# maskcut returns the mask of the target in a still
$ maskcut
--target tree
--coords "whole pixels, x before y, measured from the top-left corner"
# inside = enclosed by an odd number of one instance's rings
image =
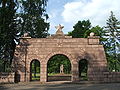
[[[118,71],[117,66],[118,59],[117,58],[117,53],[119,53],[120,51],[119,52],[120,48],[120,38],[119,40],[120,36],[120,20],[119,22],[111,10],[111,14],[107,21],[106,25],[107,23],[107,26],[105,28],[105,35],[107,39],[106,43],[105,43],[107,47],[110,47],[106,49],[108,50],[107,51],[108,55],[113,56],[113,59],[112,59],[114,62],[114,70],[117,71]]]
[[[8,66],[6,67],[10,66],[11,63],[13,58],[16,45],[16,42],[18,42],[20,36],[21,37],[24,33],[28,32],[30,36],[35,38],[37,37],[41,38],[42,37],[46,37],[48,35],[49,23],[45,22],[47,21],[44,21],[48,19],[48,15],[44,12],[46,12],[46,8],[47,0],[19,0],[19,2],[16,1],[18,0],[1,0],[0,3],[0,60],[3,60],[4,70],[5,72],[5,67]],[[10,65],[5,65],[8,64]]]
[[[101,36],[102,32],[103,32],[103,28],[101,28],[101,27],[97,25],[98,26],[93,27],[89,30],[86,31],[84,35],[84,37],[88,37],[92,31],[93,32],[95,33],[95,36]]]
[[[85,20],[87,21],[84,20],[82,21],[78,21],[75,25],[74,27],[73,25],[74,30],[73,31],[68,33],[68,35],[70,35],[74,38],[83,38],[86,31],[90,30],[91,26],[91,24],[89,20]]]
[[[3,60],[4,70],[2,71],[5,71],[6,64],[10,64],[12,61],[15,48],[16,44],[15,43],[16,36],[18,32],[16,28],[17,24],[16,23],[15,15],[17,7],[17,1],[15,0],[2,0],[0,3],[0,60]]]
[[[46,37],[48,35],[49,23],[48,23],[44,21],[48,19],[48,15],[44,12],[46,12],[46,6],[47,0],[22,0],[21,3],[22,4],[21,9],[22,10],[20,14],[19,15],[20,20],[19,24],[20,23],[19,27],[20,31],[20,35],[23,35],[25,33],[29,33],[30,36],[35,38],[39,38]]]

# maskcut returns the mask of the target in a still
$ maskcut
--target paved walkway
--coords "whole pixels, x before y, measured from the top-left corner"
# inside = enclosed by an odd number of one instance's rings
[[[56,82],[52,83],[42,84],[39,82],[29,82],[31,83],[26,83],[12,84],[6,84],[0,85],[0,90],[120,90],[120,83],[110,83],[106,84],[108,83],[104,84],[97,84],[83,83],[75,83],[77,84],[69,83],[65,83],[67,84],[63,83]]]

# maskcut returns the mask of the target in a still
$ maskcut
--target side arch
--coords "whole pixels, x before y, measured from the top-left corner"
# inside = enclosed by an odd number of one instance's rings
[[[36,59],[33,59],[30,64],[30,81],[32,81],[35,80],[33,81],[40,80],[40,61]],[[33,75],[33,73],[34,73],[34,74]]]
[[[26,61],[28,61],[28,65],[30,65],[31,61],[35,59],[39,61],[41,64],[42,60],[41,58],[36,56],[33,56]]]
[[[40,67],[41,69],[41,65],[42,59],[41,58],[35,55],[31,55],[30,57],[29,55],[29,59],[28,57],[26,61],[28,62],[26,62],[27,66],[26,71],[27,77],[27,81],[30,81],[31,78],[30,73],[30,69],[31,71],[30,65],[33,60],[38,60],[40,63]],[[40,71],[40,73],[41,73],[41,72]]]

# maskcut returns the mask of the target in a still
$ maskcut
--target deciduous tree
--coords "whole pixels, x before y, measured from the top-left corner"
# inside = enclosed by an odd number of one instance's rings
[[[91,26],[91,24],[89,20],[85,20],[87,21],[84,20],[82,21],[78,21],[75,25],[74,27],[73,25],[74,30],[73,31],[68,33],[68,35],[70,35],[74,38],[84,38],[84,35],[86,31],[90,30]]]

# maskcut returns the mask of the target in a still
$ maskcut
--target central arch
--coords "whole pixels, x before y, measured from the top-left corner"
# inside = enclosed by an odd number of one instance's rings
[[[62,51],[57,51],[59,52],[53,52],[47,55],[47,58],[46,56],[45,61],[46,65],[47,63],[52,56],[57,55],[59,54],[64,55],[70,60],[71,64],[72,65],[73,65],[74,59],[74,57],[70,54],[66,52]]]
[[[54,78],[53,82],[55,80],[55,81],[62,81],[59,78],[61,78],[62,79],[62,78],[66,78],[66,79],[63,79],[63,81],[71,81],[72,80],[72,67],[73,67],[73,64],[72,64],[73,62],[72,62],[72,56],[64,52],[55,52],[50,54],[50,55],[48,55],[48,57],[47,57],[47,62],[46,62],[46,65],[47,65],[47,81],[51,81],[52,79],[50,80],[50,78],[49,78],[50,76],[48,76],[48,74],[49,72],[48,72],[48,66],[50,66],[50,65],[48,65],[52,58],[56,57],[57,55],[59,57],[61,56],[63,58],[63,57],[66,58],[68,61],[64,61],[70,64],[70,71],[67,70],[67,67],[63,63],[64,69],[63,71],[64,71],[64,74],[61,74],[60,73],[58,75],[53,76],[52,78]],[[57,70],[57,72],[60,72],[60,65],[62,64],[62,62],[59,63],[59,66],[57,66],[57,68],[59,67],[59,70]],[[66,69],[67,71],[65,71]],[[57,77],[57,79],[55,79]],[[60,76],[62,76],[60,77]],[[61,77],[63,77],[61,78]]]
[[[71,81],[71,63],[67,56],[66,56],[62,54],[57,54],[53,56],[49,59],[49,60],[47,64],[47,81]]]

